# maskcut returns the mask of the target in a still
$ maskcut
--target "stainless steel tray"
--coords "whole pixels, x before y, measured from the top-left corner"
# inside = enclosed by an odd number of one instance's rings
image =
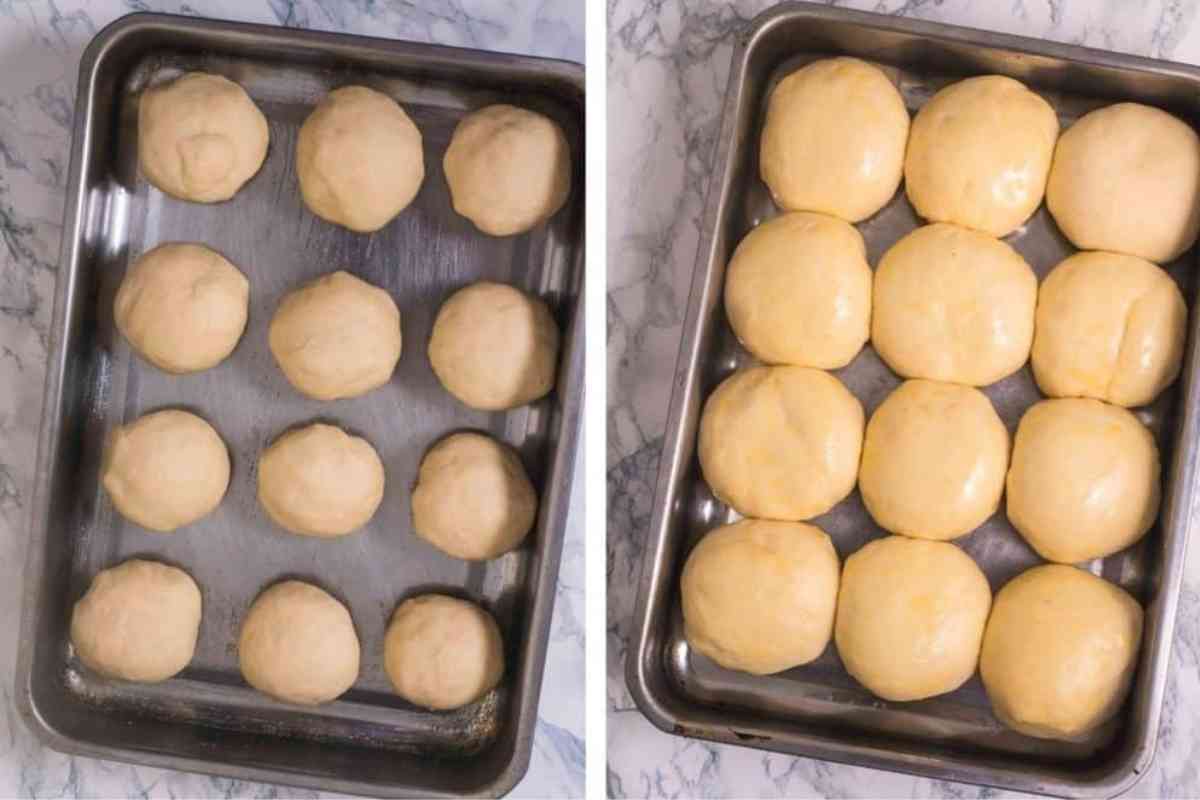
[[[33,730],[56,750],[375,796],[500,795],[516,784],[528,765],[564,529],[583,392],[583,71],[575,64],[409,43],[161,15],[136,14],[115,22],[94,39],[82,57],[68,197],[34,499],[17,688],[18,707]],[[376,235],[355,234],[322,221],[302,207],[292,158],[298,127],[325,91],[358,82],[385,91],[403,104],[423,132],[427,175],[414,204]],[[162,241],[206,242],[242,268],[251,284],[250,324],[232,357],[215,369],[181,378],[165,375],[134,356],[113,327],[111,308],[116,287],[131,259]],[[472,412],[441,389],[424,354],[435,312],[450,291],[481,277],[513,283],[547,298],[565,332],[556,391],[543,402],[507,413]],[[270,120],[271,145],[264,167],[231,201],[211,206],[183,203],[150,188],[136,173],[137,103],[140,89],[193,68],[223,74],[242,84]],[[576,166],[571,201],[553,220],[524,236],[486,237],[452,210],[440,162],[454,126],[464,112],[498,100],[540,109],[564,126]],[[404,351],[392,382],[363,397],[331,403],[307,400],[289,386],[267,350],[266,326],[282,294],[309,278],[342,267],[388,289],[401,308]],[[184,566],[203,588],[204,614],[195,659],[181,675],[160,685],[141,685],[101,679],[78,664],[68,644],[69,609],[98,570],[134,555],[147,555]],[[487,563],[469,563],[443,556],[411,533],[409,495],[421,456],[436,438],[462,427],[486,430],[517,447],[541,493],[537,527],[521,550]],[[172,536],[152,535],[122,520],[98,487],[97,470],[103,439],[112,426],[164,405],[192,408],[214,424],[230,447],[234,471],[228,494],[216,513]],[[304,576],[328,588],[349,606],[362,643],[362,673],[352,690],[333,704],[310,709],[275,703],[254,692],[240,678],[234,649],[239,621],[261,588],[285,575]],[[387,486],[382,507],[366,529],[342,540],[322,541],[289,535],[272,525],[256,502],[254,472],[260,449],[287,427],[315,419],[331,420],[369,438],[386,462]],[[391,691],[382,667],[382,634],[397,600],[434,587],[478,599],[496,614],[504,634],[508,667],[501,688],[458,712],[433,713],[406,704]]]
[[[1087,566],[1133,592],[1147,606],[1146,636],[1132,697],[1117,720],[1085,742],[1071,744],[1032,739],[1003,728],[992,716],[978,676],[953,693],[917,703],[887,703],[874,697],[847,675],[832,644],[816,662],[775,676],[756,677],[723,669],[689,649],[683,634],[677,591],[678,571],[691,545],[707,531],[737,516],[713,497],[701,477],[694,454],[698,420],[705,397],[732,370],[753,363],[726,323],[720,300],[726,263],[737,243],[755,224],[778,213],[758,176],[757,147],[766,96],[781,77],[815,58],[846,53],[879,63],[895,79],[911,111],[951,80],[975,74],[1002,73],[1024,81],[1052,102],[1064,126],[1089,109],[1122,99],[1159,105],[1195,123],[1200,87],[1200,69],[1017,37],[793,2],[760,15],[736,41],[715,164],[720,168],[710,188],[677,369],[634,623],[634,643],[627,664],[627,680],[637,705],[660,728],[677,734],[958,781],[1059,795],[1114,795],[1131,786],[1153,757],[1195,487],[1200,386],[1195,344],[1198,315],[1192,313],[1184,374],[1170,392],[1138,415],[1156,432],[1165,463],[1165,503],[1157,526],[1140,545]],[[1038,561],[1000,512],[959,543],[978,561],[994,589]],[[1029,223],[1007,239],[1042,276],[1071,250],[1043,207]],[[815,522],[830,533],[842,559],[882,532],[867,515],[857,492]],[[869,347],[837,375],[871,412],[899,382]],[[860,225],[873,266],[885,249],[920,223],[901,191],[885,209]],[[986,390],[1010,431],[1038,394],[1028,367]],[[1168,268],[1194,306],[1193,256],[1189,253]]]

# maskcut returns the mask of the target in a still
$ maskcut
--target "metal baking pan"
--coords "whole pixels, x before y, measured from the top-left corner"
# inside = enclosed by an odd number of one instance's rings
[[[372,796],[493,796],[508,792],[528,766],[566,516],[583,392],[583,70],[577,64],[393,41],[163,15],[135,14],[108,26],[88,46],[81,63],[68,195],[32,515],[16,697],[22,716],[43,741],[59,751]],[[402,103],[423,133],[427,176],[413,205],[373,236],[357,234],[324,222],[303,208],[292,158],[299,125],[325,92],[353,82],[380,89]],[[242,268],[251,285],[250,323],[234,354],[217,368],[183,377],[168,376],[135,357],[113,328],[113,294],[129,262],[157,243],[174,240],[206,242]],[[243,85],[270,121],[271,144],[264,167],[231,201],[213,205],[183,203],[149,187],[136,170],[137,103],[142,88],[195,68],[224,75]],[[505,413],[474,412],[453,399],[438,383],[424,354],[434,315],[449,292],[482,278],[512,283],[548,299],[564,332],[558,386],[546,400]],[[573,193],[566,208],[545,225],[517,238],[486,237],[451,209],[441,158],[456,123],[468,111],[498,100],[538,109],[562,124],[574,157]],[[330,403],[307,400],[290,387],[269,354],[265,329],[282,294],[310,278],[341,267],[389,290],[401,309],[404,352],[391,383],[362,397]],[[97,571],[138,554],[186,567],[203,589],[204,614],[195,658],[183,674],[160,685],[142,685],[102,679],[79,664],[68,643],[69,610]],[[520,550],[484,564],[451,559],[414,537],[408,500],[420,458],[437,437],[463,427],[488,431],[518,448],[541,495],[537,528]],[[97,482],[102,441],[113,426],[165,405],[192,408],[214,424],[232,451],[233,474],[229,492],[216,513],[170,536],[149,534],[117,516]],[[324,707],[304,708],[272,702],[245,685],[238,672],[235,645],[240,619],[258,591],[282,576],[301,576],[321,584],[349,605],[362,645],[361,675],[347,695]],[[386,494],[377,515],[363,531],[335,541],[290,536],[271,524],[255,500],[255,465],[261,449],[285,428],[316,419],[331,420],[370,439],[388,470]],[[497,616],[506,640],[507,671],[500,689],[456,713],[416,709],[392,693],[382,666],[382,637],[389,615],[400,598],[434,588],[478,599]]]
[[[728,327],[721,304],[725,267],[735,245],[754,225],[778,213],[758,175],[757,150],[766,97],[780,77],[817,58],[847,53],[878,63],[894,78],[912,112],[943,84],[972,75],[997,72],[1022,80],[1051,101],[1064,126],[1089,109],[1119,100],[1135,100],[1164,108],[1195,124],[1200,96],[1200,69],[1013,36],[792,2],[763,13],[736,39],[718,146],[678,363],[634,623],[634,641],[626,677],[637,704],[656,726],[675,734],[956,781],[1066,796],[1112,796],[1130,787],[1153,759],[1195,489],[1200,390],[1195,343],[1197,315],[1191,314],[1184,374],[1164,398],[1137,413],[1156,432],[1165,466],[1165,501],[1158,524],[1142,544],[1086,566],[1134,593],[1146,605],[1146,634],[1131,699],[1116,720],[1084,742],[1070,744],[1029,738],[1003,728],[993,717],[977,676],[953,693],[915,703],[888,703],[874,697],[847,675],[832,644],[817,661],[778,675],[760,678],[723,669],[688,648],[683,632],[676,584],[683,559],[700,535],[737,517],[711,494],[701,477],[694,450],[703,400],[730,371],[754,363]],[[1000,512],[960,543],[984,569],[994,590],[1038,560]],[[1041,277],[1071,250],[1044,209],[1008,239]],[[882,533],[866,513],[857,491],[816,522],[830,534],[842,559]],[[899,381],[869,347],[837,374],[871,413]],[[901,190],[885,209],[860,225],[872,265],[893,242],[920,224]],[[1039,397],[1029,367],[986,390],[1011,433],[1024,410]],[[1167,267],[1194,306],[1193,255]]]

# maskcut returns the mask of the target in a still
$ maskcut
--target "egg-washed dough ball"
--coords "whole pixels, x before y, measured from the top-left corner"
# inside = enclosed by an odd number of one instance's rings
[[[381,229],[411,203],[418,192],[424,177],[424,158],[421,133],[401,106],[385,94],[362,86],[349,86],[332,91],[323,98],[301,127],[296,144],[296,169],[304,202],[313,213],[325,220],[357,232],[369,233]]]
[[[1127,696],[1141,644],[1144,612],[1136,600],[1121,588],[1073,566],[1044,565],[1032,568],[1013,579],[997,593],[983,640],[980,662],[981,678],[997,719],[1021,733],[1039,738],[1082,739],[1114,716]]]
[[[755,367],[736,372],[721,383],[706,402],[700,424],[698,451],[703,475],[716,497],[745,516],[781,520],[804,520],[823,514],[851,493],[855,484],[863,438],[864,414],[861,403],[832,375],[809,367]]]
[[[138,150],[140,167],[146,178],[161,191],[183,200],[208,203],[228,200],[259,170],[267,154],[269,134],[266,118],[241,86],[221,76],[192,71],[164,85],[149,88],[140,96],[138,121]]]
[[[822,212],[854,223],[870,217],[890,201],[900,184],[910,119],[898,89],[879,68],[855,58],[838,57],[814,62],[785,77],[770,94],[760,147],[760,172],[777,205],[784,209]]]
[[[157,562],[133,559],[97,573],[84,596],[74,606],[70,629],[71,643],[80,660],[91,669],[105,677],[144,682],[160,682],[176,675],[188,665],[194,654],[202,611],[201,593],[193,579],[183,570]]]
[[[991,384],[1019,370],[1028,358],[1033,336],[1038,280],[1030,267],[1011,246],[990,236],[953,225],[939,223],[918,228],[888,249],[875,272],[871,342],[882,359],[901,376],[981,386]]]
[[[307,396],[321,401],[359,396],[386,384],[390,379],[401,354],[401,316],[395,302],[387,292],[344,271],[337,271],[302,286],[284,296],[271,321],[268,334],[270,351],[292,386]]]
[[[853,226],[835,217],[807,212],[786,213],[754,228],[739,244],[728,267],[725,289],[725,308],[733,330],[743,344],[761,361],[833,369],[845,366],[857,355],[869,337],[872,279],[863,238]]]

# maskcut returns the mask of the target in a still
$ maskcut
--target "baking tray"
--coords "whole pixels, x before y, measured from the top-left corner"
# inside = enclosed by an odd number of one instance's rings
[[[82,57],[67,204],[33,506],[17,689],[18,707],[33,730],[53,749],[166,767],[375,796],[500,795],[512,787],[528,766],[566,516],[583,391],[583,71],[577,64],[393,41],[163,15],[137,14],[116,21],[93,40]],[[352,82],[374,87],[401,101],[423,133],[427,176],[413,205],[377,234],[360,235],[326,223],[303,208],[293,156],[298,127],[326,91]],[[162,241],[206,242],[239,266],[251,281],[249,326],[233,355],[215,369],[182,377],[168,376],[137,359],[114,329],[111,310],[115,290],[131,259]],[[556,391],[543,401],[505,413],[472,412],[441,389],[424,354],[435,312],[451,291],[481,277],[515,284],[548,299],[564,332]],[[271,146],[262,170],[229,202],[212,205],[181,203],[150,187],[137,173],[137,106],[140,89],[195,68],[224,75],[243,85],[270,121]],[[282,294],[308,279],[341,267],[388,289],[402,311],[403,354],[391,383],[362,397],[327,404],[305,398],[289,386],[267,350],[267,324]],[[452,210],[441,164],[450,135],[463,113],[498,100],[535,108],[557,120],[565,130],[575,163],[571,201],[550,222],[523,236],[487,237]],[[181,675],[160,685],[142,685],[102,679],[79,664],[68,645],[69,610],[97,571],[136,554],[180,564],[197,579],[205,607],[195,658]],[[441,554],[411,533],[409,497],[421,455],[439,436],[463,428],[485,430],[517,447],[542,497],[536,528],[522,549],[487,563],[468,563]],[[113,426],[167,405],[193,409],[214,424],[230,448],[233,470],[229,492],[215,514],[170,536],[153,535],[123,520],[97,486],[101,443]],[[361,674],[353,688],[335,703],[311,709],[276,703],[248,688],[238,673],[235,645],[240,619],[260,589],[283,576],[300,576],[326,587],[348,605],[362,643]],[[333,541],[291,536],[270,523],[255,499],[255,466],[260,450],[286,428],[317,419],[335,422],[370,439],[386,464],[387,486],[381,508],[364,531]],[[382,667],[383,629],[400,598],[435,588],[479,600],[497,616],[505,638],[507,669],[501,688],[463,710],[439,713],[416,709],[392,693]]]
[[[832,643],[816,662],[773,676],[757,677],[723,669],[689,648],[683,635],[677,588],[679,570],[690,547],[706,532],[738,517],[705,486],[694,454],[698,422],[704,399],[731,371],[754,363],[728,327],[721,303],[726,263],[738,241],[756,224],[778,213],[758,175],[757,150],[766,97],[780,78],[813,59],[846,53],[876,62],[896,81],[911,112],[944,84],[973,74],[998,73],[1021,79],[1049,100],[1064,127],[1087,110],[1118,100],[1135,100],[1167,109],[1194,123],[1200,98],[1200,70],[1191,67],[963,28],[793,2],[771,9],[754,20],[736,40],[717,151],[677,367],[635,617],[627,677],[634,700],[656,726],[676,734],[957,781],[1066,796],[1114,795],[1131,786],[1153,757],[1195,488],[1198,424],[1197,315],[1191,315],[1183,376],[1158,402],[1137,412],[1156,434],[1163,455],[1165,492],[1159,523],[1140,545],[1085,566],[1133,592],[1146,606],[1146,634],[1131,699],[1118,718],[1083,743],[1037,740],[1006,730],[993,718],[977,675],[954,693],[915,703],[888,703],[874,697],[845,673]],[[1001,511],[959,543],[984,569],[994,590],[1039,560],[1014,531]],[[1042,277],[1071,250],[1043,208],[1008,240]],[[881,534],[855,493],[815,522],[830,534],[842,559]],[[869,347],[837,374],[871,413],[899,381]],[[892,243],[920,224],[901,190],[885,209],[860,225],[872,266]],[[1040,397],[1028,367],[985,390],[1011,433],[1024,410]],[[1195,306],[1191,253],[1167,268]]]

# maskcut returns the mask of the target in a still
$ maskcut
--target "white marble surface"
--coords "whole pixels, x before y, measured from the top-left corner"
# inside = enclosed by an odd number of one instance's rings
[[[134,10],[153,10],[351,32],[583,61],[584,0],[503,0],[189,0],[0,0],[0,637],[6,643],[0,647],[0,797],[240,797],[313,796],[310,792],[65,756],[40,747],[18,719],[12,704],[14,655],[20,609],[21,572],[25,557],[26,525],[58,256],[78,60],[87,42],[105,23]],[[584,678],[582,469],[578,468],[530,771],[512,795],[516,797],[582,797],[584,714],[580,700]]]
[[[720,104],[728,74],[732,33],[771,4],[770,0],[659,0],[609,0],[608,57],[608,412],[609,586],[630,586],[637,580],[668,403],[670,375],[674,367],[697,244],[702,205],[712,171]],[[610,590],[608,616],[608,787],[614,797],[993,797],[1005,793],[671,737],[658,731],[636,710],[625,688],[622,669],[634,592]],[[837,4],[1200,64],[1199,0],[878,0],[853,0]],[[1182,599],[1157,756],[1152,769],[1130,793],[1131,797],[1200,797],[1200,616],[1200,547],[1193,543]]]

